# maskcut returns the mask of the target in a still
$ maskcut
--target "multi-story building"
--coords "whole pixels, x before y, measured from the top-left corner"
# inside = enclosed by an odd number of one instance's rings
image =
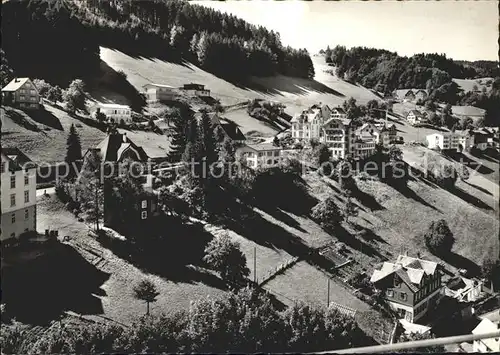
[[[151,218],[157,216],[160,212],[158,206],[158,195],[153,189],[153,177],[151,163],[149,158],[142,147],[138,146],[127,137],[126,134],[112,133],[105,138],[97,147],[87,150],[84,156],[84,169],[87,165],[87,163],[93,159],[95,154],[99,154],[104,171],[102,176],[109,177],[117,176],[121,173],[124,161],[134,162],[138,170],[140,165],[143,172],[141,177],[144,193],[137,197],[136,206],[138,213],[135,221],[130,222],[139,225],[146,222]],[[114,187],[104,184],[105,189],[104,193],[104,225],[111,228],[116,227],[115,222],[115,208],[107,198],[110,192],[105,190]]]
[[[384,297],[389,306],[397,312],[399,316],[409,322],[414,323],[421,318],[441,300],[441,274],[439,265],[437,263],[412,257],[405,255],[399,255],[395,263],[385,262],[380,270],[375,270],[372,275],[370,280],[379,291],[383,292]]]
[[[162,84],[149,83],[143,86],[145,97],[147,103],[153,103],[160,102],[169,101],[174,99],[176,95],[176,88],[171,86]]]
[[[403,101],[407,101],[411,102],[413,101],[424,100],[428,97],[428,93],[427,90],[421,89],[398,89],[400,90],[395,90],[393,93],[393,97],[398,100]]]
[[[424,114],[418,110],[410,110],[406,117],[407,121],[412,125],[420,124],[426,120],[426,118]]]
[[[321,133],[321,127],[326,121],[332,117],[339,118],[345,116],[341,108],[330,109],[328,105],[320,105],[314,105],[301,113],[294,116],[291,121],[292,138],[297,141],[315,139],[319,140]]]
[[[426,139],[428,144],[428,148],[432,149],[449,150],[461,151],[465,149],[467,150],[474,146],[475,142],[475,137],[471,135],[466,131],[455,131],[457,132],[436,133],[426,136]]]
[[[320,141],[328,146],[334,157],[344,159],[351,157],[355,152],[354,145],[355,137],[355,133],[351,125],[351,121],[347,119],[330,118],[321,128]]]
[[[3,243],[6,240],[17,238],[25,232],[36,231],[36,166],[26,155],[16,148],[2,148],[1,153],[1,226],[0,239]]]
[[[262,143],[260,144],[247,144],[241,147],[236,150],[236,155],[239,159],[243,159],[246,163],[247,166],[253,169],[262,168],[267,168],[276,166],[280,164],[281,160],[281,148],[269,143]]]
[[[201,97],[210,97],[210,90],[206,89],[204,85],[200,84],[190,83],[188,84],[184,84],[182,88],[181,89],[193,95]]]
[[[97,113],[101,112],[106,115],[107,120],[112,120],[116,123],[122,123],[128,124],[132,123],[132,114],[130,106],[111,103],[112,104],[100,103],[95,104],[90,110],[92,117],[96,117]]]
[[[17,106],[22,109],[37,109],[40,107],[40,103],[41,99],[37,88],[29,78],[15,78],[7,84],[2,90],[2,97],[3,105],[10,105]]]
[[[379,144],[385,147],[387,147],[397,141],[397,129],[395,125],[396,124],[392,124],[378,123],[380,124],[375,124],[375,126],[378,130],[378,135],[377,144]]]

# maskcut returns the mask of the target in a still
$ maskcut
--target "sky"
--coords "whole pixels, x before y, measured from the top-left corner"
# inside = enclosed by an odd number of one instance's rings
[[[260,25],[280,33],[282,43],[297,48],[307,48],[310,53],[317,53],[320,49],[337,45],[374,47],[394,51],[401,55],[412,55],[416,53],[444,53],[449,57],[459,60],[498,60],[498,22],[499,17],[498,0],[464,1],[448,0],[438,1],[371,1],[367,2],[355,1],[313,1],[231,0],[223,2],[204,0],[191,2],[235,15],[255,25]]]

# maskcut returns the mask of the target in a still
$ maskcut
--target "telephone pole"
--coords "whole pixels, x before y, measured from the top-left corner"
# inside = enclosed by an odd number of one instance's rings
[[[328,276],[327,283],[327,309],[330,305],[330,279]]]
[[[256,266],[256,247],[254,247],[254,283],[257,283]]]

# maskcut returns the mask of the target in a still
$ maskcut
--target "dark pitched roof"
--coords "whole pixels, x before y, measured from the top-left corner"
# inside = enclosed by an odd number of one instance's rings
[[[24,168],[35,168],[36,164],[20,150],[15,147],[1,147],[1,153],[6,156],[9,161],[9,171],[15,171],[22,170],[24,166]]]
[[[134,143],[124,134],[110,134],[96,147],[100,151],[103,161],[116,161],[124,150],[130,147],[137,151],[139,155],[140,160],[146,162],[149,158],[142,147],[138,146]]]
[[[246,138],[237,125],[232,123],[220,123],[221,127],[229,138],[235,141],[239,141],[246,140]]]

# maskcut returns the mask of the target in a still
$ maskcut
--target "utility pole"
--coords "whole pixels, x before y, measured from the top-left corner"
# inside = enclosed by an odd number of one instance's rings
[[[327,309],[330,305],[330,279],[328,276],[327,283]]]
[[[256,266],[256,247],[254,247],[254,283],[257,283]]]

